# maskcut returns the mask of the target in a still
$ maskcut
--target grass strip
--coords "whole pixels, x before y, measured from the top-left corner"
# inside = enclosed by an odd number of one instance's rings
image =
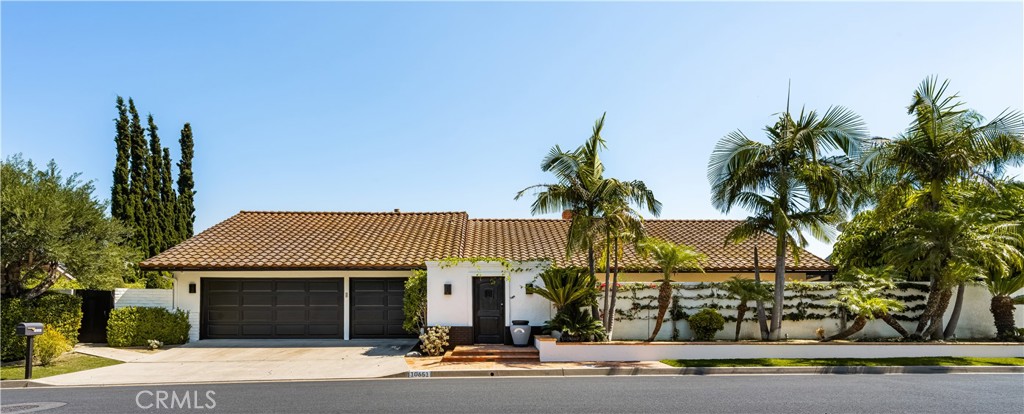
[[[965,357],[916,357],[912,358],[879,358],[875,359],[855,358],[811,359],[776,359],[772,358],[756,359],[712,359],[704,360],[672,359],[662,360],[661,362],[674,367],[796,367],[819,366],[1024,366],[1024,358],[987,358]]]
[[[41,378],[91,369],[120,364],[120,361],[88,355],[75,353],[70,353],[63,356],[49,366],[33,366],[33,379]],[[24,379],[24,373],[25,369],[23,365],[10,366],[0,367],[0,380],[17,379]]]

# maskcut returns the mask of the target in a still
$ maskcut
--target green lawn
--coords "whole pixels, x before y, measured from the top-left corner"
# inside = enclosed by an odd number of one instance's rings
[[[841,358],[831,359],[744,359],[678,360],[662,360],[661,362],[674,367],[745,367],[828,366],[1024,366],[1024,358],[985,358],[963,357],[921,357],[917,358],[890,358],[868,359]]]
[[[92,369],[119,364],[122,362],[114,360],[82,354],[74,353],[70,353],[61,357],[60,359],[49,366],[33,366],[33,379]],[[24,371],[25,369],[23,365],[10,366],[0,367],[0,379],[4,380],[13,379],[24,379]]]

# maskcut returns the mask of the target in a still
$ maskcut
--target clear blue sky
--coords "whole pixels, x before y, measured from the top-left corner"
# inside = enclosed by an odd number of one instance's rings
[[[186,120],[194,126],[196,144],[197,230],[206,228],[242,210],[466,211],[473,217],[529,217],[529,201],[511,199],[520,188],[549,180],[538,163],[552,145],[574,148],[587,138],[593,121],[607,110],[605,163],[610,177],[645,180],[664,204],[665,218],[724,218],[710,205],[705,169],[714,142],[736,128],[755,138],[785,105],[787,79],[792,79],[793,105],[822,110],[833,104],[850,107],[865,119],[873,135],[893,136],[908,124],[905,108],[916,85],[931,73],[950,79],[969,105],[990,117],[1007,107],[1024,108],[1024,53],[1021,3],[984,4],[866,3],[673,3],[620,4],[360,3],[4,3],[2,7],[2,155],[19,153],[40,163],[54,158],[66,173],[79,172],[96,183],[99,197],[108,199],[114,156],[114,96],[134,97],[142,113],[154,113],[164,142],[178,160],[177,133]],[[823,256],[831,252],[829,245],[815,244],[811,250]]]

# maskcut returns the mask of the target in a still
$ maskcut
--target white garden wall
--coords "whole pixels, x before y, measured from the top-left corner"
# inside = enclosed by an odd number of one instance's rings
[[[513,320],[526,319],[534,326],[542,325],[553,316],[554,310],[548,301],[536,295],[527,295],[524,288],[527,283],[542,285],[538,275],[547,266],[546,262],[512,262],[509,268],[497,262],[427,262],[428,276],[428,325],[472,326],[472,277],[498,276],[506,279],[506,326]],[[783,321],[783,334],[792,339],[814,339],[816,330],[820,327],[829,335],[839,332],[840,320],[834,317],[835,309],[829,302],[836,293],[827,282],[801,282],[787,287],[784,313],[790,314],[802,311],[806,314],[801,320],[793,320],[792,316]],[[650,282],[621,283],[623,290],[618,295],[613,336],[615,340],[642,340],[648,337],[653,327],[657,313],[657,284]],[[956,333],[958,338],[991,338],[995,332],[993,318],[989,310],[991,296],[983,286],[971,285],[966,288],[964,305]],[[735,318],[737,301],[728,299],[716,284],[686,282],[675,284],[681,310],[689,315],[706,306],[717,306],[723,315],[731,319]],[[926,283],[917,283],[889,293],[905,302],[910,309],[899,314],[906,320],[922,312],[927,293],[912,286],[928,287]],[[668,316],[658,336],[658,340],[672,340],[675,327],[675,338],[688,341],[693,335],[686,320],[673,321]],[[872,321],[853,339],[894,337],[898,334],[882,321]],[[749,303],[751,310],[747,312],[741,334],[742,339],[759,339],[754,303]],[[733,339],[736,322],[727,322],[725,329],[717,334],[716,339]],[[916,321],[905,320],[900,322],[911,333],[916,327]],[[1018,306],[1017,319],[1018,326],[1024,326],[1024,310]],[[452,284],[452,294],[444,295],[444,284]],[[947,311],[946,320],[952,311],[954,296]]]
[[[117,288],[113,291],[114,297],[114,308],[135,307],[155,307],[160,308],[173,309],[173,289],[139,289]]]

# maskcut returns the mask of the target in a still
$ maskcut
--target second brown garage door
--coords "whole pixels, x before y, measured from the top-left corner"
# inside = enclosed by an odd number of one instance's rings
[[[201,283],[201,339],[233,338],[341,338],[343,334],[343,279],[271,279],[267,278],[247,279],[202,278]]]
[[[350,338],[392,338],[415,337],[404,330],[402,326],[404,319],[403,306],[404,284],[407,278],[388,278],[378,279],[352,278],[349,283],[351,312],[350,313]]]

